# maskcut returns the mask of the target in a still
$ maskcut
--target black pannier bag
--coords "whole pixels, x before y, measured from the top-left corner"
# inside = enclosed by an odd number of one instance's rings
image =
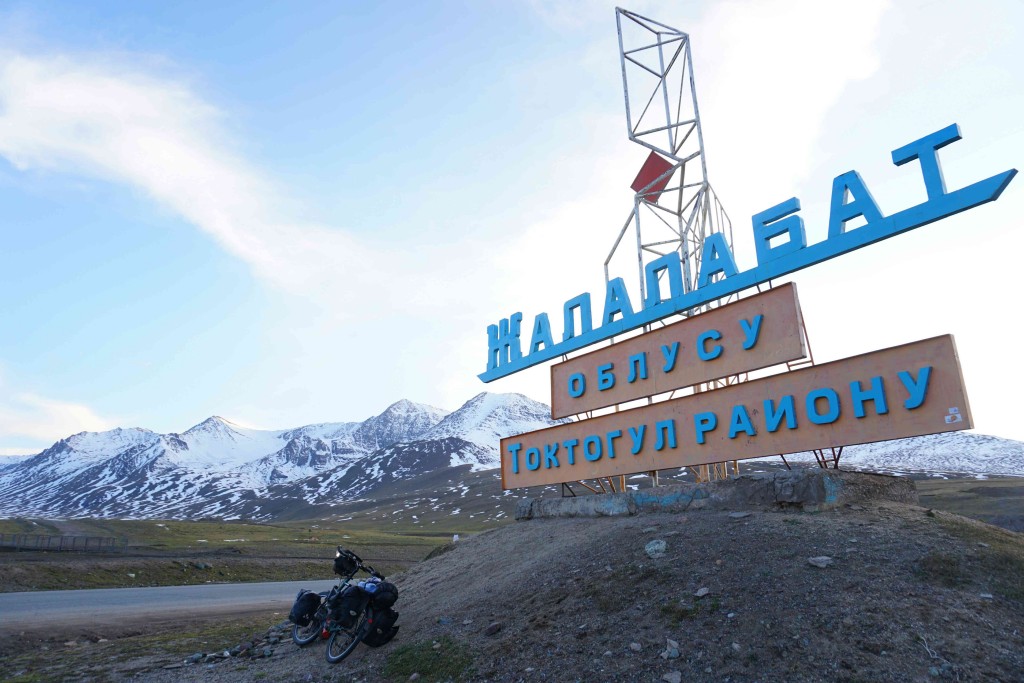
[[[316,593],[303,589],[298,594],[289,615],[289,620],[294,623],[303,627],[308,626],[313,616],[321,602],[321,596]]]
[[[359,615],[365,607],[367,596],[362,590],[352,584],[344,588],[330,606],[330,618],[344,628],[348,628],[354,625]]]
[[[373,647],[379,647],[391,641],[397,633],[400,627],[395,625],[400,613],[389,608],[374,611],[373,623],[369,624],[370,630],[364,638],[362,642],[368,646]]]
[[[390,582],[384,581],[379,584],[375,593],[373,594],[372,601],[375,608],[379,609],[392,607],[396,602],[398,598],[398,590],[396,585]]]

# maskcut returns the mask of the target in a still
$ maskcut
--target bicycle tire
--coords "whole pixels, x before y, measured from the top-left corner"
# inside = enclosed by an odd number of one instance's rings
[[[304,627],[297,624],[293,626],[292,633],[292,640],[298,647],[303,647],[313,642],[321,636],[323,625],[323,620],[317,617],[313,617],[308,625]]]
[[[326,661],[333,664],[341,661],[350,655],[366,634],[366,616],[364,612],[355,625],[349,628],[332,631],[325,650]]]

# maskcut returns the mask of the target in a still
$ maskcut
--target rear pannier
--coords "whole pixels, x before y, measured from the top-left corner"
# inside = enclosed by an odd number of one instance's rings
[[[375,608],[380,609],[392,607],[396,602],[398,598],[398,590],[396,585],[390,582],[384,581],[378,585],[376,590],[372,597],[372,601]]]
[[[330,618],[344,628],[348,628],[354,625],[359,615],[364,608],[368,597],[362,590],[355,586],[350,585],[345,587],[330,607]]]
[[[374,610],[373,622],[369,624],[370,630],[364,638],[362,642],[368,646],[373,647],[379,647],[391,641],[397,633],[400,627],[395,625],[400,613],[388,608],[378,610]]]
[[[289,620],[297,625],[305,627],[309,625],[313,615],[321,604],[321,596],[316,593],[303,589],[298,592],[295,602],[289,614]]]

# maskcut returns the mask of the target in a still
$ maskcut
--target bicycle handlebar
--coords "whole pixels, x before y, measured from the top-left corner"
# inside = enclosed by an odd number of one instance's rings
[[[339,545],[337,548],[339,554],[343,552],[349,554],[354,560],[356,564],[356,571],[351,575],[353,576],[360,570],[364,571],[374,577],[384,580],[386,577],[371,566],[364,563],[362,559],[354,552]]]
[[[384,580],[385,576],[377,571],[372,567],[361,562],[359,564],[359,569],[361,569],[369,574],[374,577]]]

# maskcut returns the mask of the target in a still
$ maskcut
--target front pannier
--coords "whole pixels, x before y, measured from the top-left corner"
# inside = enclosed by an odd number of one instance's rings
[[[349,628],[354,625],[359,615],[365,607],[367,597],[365,593],[355,586],[346,586],[331,606],[330,618],[345,628]]]
[[[369,624],[370,630],[364,638],[362,642],[368,646],[373,647],[379,647],[391,641],[397,633],[400,627],[394,625],[400,614],[389,607],[383,609],[374,611],[373,623]]]
[[[308,626],[314,614],[320,605],[321,601],[321,596],[316,593],[303,589],[298,592],[295,602],[289,614],[289,620],[294,623],[303,627]]]
[[[390,608],[395,604],[398,598],[398,590],[396,585],[390,582],[384,581],[379,584],[376,591],[373,595],[372,600],[374,607],[378,609]]]

